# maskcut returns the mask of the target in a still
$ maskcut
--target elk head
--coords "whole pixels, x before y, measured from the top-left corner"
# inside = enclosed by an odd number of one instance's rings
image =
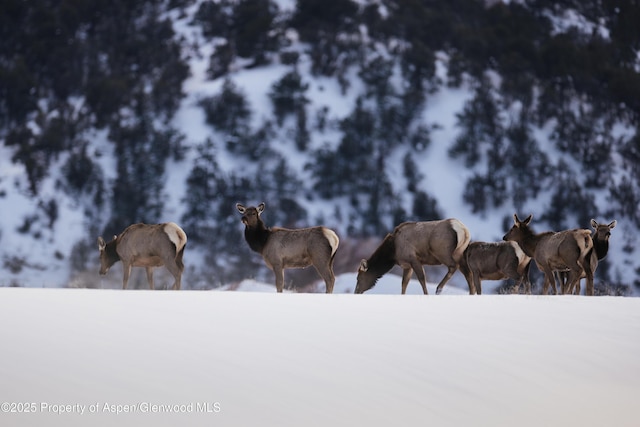
[[[515,241],[521,245],[525,238],[532,234],[531,228],[530,230],[529,225],[532,219],[532,215],[530,215],[522,221],[518,218],[517,214],[514,214],[514,224],[510,230],[503,236],[503,240],[508,241]]]
[[[376,277],[370,274],[367,274],[368,270],[368,262],[366,259],[362,259],[358,269],[357,280],[355,291],[356,294],[361,294],[366,291],[370,289],[375,285]]]
[[[102,237],[98,237],[97,241],[100,255],[100,263],[101,265],[99,273],[101,275],[105,275],[113,264],[119,260],[119,256],[117,254],[115,250],[115,244],[111,245],[113,241],[114,243],[117,237],[114,234],[112,242],[106,243]]]
[[[529,226],[533,215],[530,215],[523,220],[525,221],[521,221],[517,214],[513,214],[513,225],[509,231],[504,236],[501,240],[509,240],[517,243],[528,256],[533,256],[535,248],[530,245],[531,238],[535,235]]]
[[[602,224],[597,223],[594,219],[591,219],[591,225],[595,232],[594,240],[604,241],[608,241],[611,234],[610,230],[614,228],[617,224],[617,220],[614,220],[610,223],[608,225]]]
[[[265,207],[265,203],[261,203],[256,207],[246,207],[239,203],[237,203],[236,206],[237,210],[242,214],[241,222],[246,226],[252,228],[256,227],[261,221],[260,214],[264,211]]]

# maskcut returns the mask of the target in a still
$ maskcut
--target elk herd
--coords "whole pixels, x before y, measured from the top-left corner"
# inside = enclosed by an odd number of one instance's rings
[[[532,259],[544,275],[543,294],[548,294],[551,287],[554,294],[580,294],[580,280],[584,278],[586,282],[585,295],[594,295],[594,275],[599,261],[607,255],[611,230],[617,225],[615,220],[607,224],[600,224],[591,219],[592,232],[587,229],[576,229],[535,233],[530,226],[532,215],[522,220],[515,214],[513,225],[500,242],[471,241],[469,230],[460,220],[452,219],[401,223],[385,237],[368,259],[363,259],[358,268],[355,293],[363,293],[375,286],[376,282],[397,264],[402,270],[401,294],[405,294],[411,278],[414,272],[424,293],[428,295],[424,265],[441,265],[447,267],[447,272],[437,285],[436,294],[440,294],[443,288],[457,270],[466,278],[470,294],[482,294],[481,280],[514,280],[516,293],[523,284],[525,293],[531,294],[529,272]],[[338,235],[331,229],[320,226],[297,229],[267,227],[261,217],[266,204],[246,207],[238,202],[236,208],[245,227],[244,236],[249,248],[261,255],[267,267],[274,272],[277,292],[284,292],[284,269],[313,266],[325,283],[326,293],[332,293],[335,281],[333,263],[339,244]],[[163,266],[174,276],[173,290],[180,290],[184,265],[182,260],[187,241],[186,233],[174,222],[159,224],[133,224],[107,243],[101,236],[98,240],[102,276],[117,261],[123,262],[123,289],[126,289],[132,267],[145,267],[150,289],[154,289],[153,268]]]

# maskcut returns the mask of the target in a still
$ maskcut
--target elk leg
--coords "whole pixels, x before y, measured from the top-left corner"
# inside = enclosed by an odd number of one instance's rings
[[[416,260],[411,261],[411,267],[415,273],[422,287],[424,295],[428,295],[428,292],[426,284],[426,278],[422,264]]]
[[[525,267],[522,276],[524,280],[525,284],[526,292],[529,295],[531,295],[531,284],[529,276],[529,270],[531,263],[530,261]]]
[[[572,269],[568,274],[567,284],[568,294],[572,294],[577,284],[579,285],[580,278],[581,274],[581,271],[576,272],[576,271]]]
[[[155,289],[154,285],[153,276],[153,268],[151,267],[146,267],[146,274],[149,286],[150,286],[150,290],[154,290]]]
[[[515,288],[513,293],[518,294],[520,294],[520,291],[522,283],[524,279],[524,277],[522,276],[520,277],[515,279]]]
[[[566,275],[564,272],[560,271],[554,271],[554,281],[558,281],[559,283],[559,288],[562,294],[565,294],[567,291]]]
[[[128,282],[130,274],[131,274],[132,265],[130,264],[125,264],[127,263],[123,264],[123,289],[124,291],[127,287]]]
[[[555,283],[555,276],[553,271],[552,271],[548,266],[543,269],[544,276],[544,280],[542,292],[543,295],[548,295],[550,285],[553,283],[554,289],[555,290],[557,291]]]
[[[585,295],[590,296],[594,296],[594,274],[597,267],[597,258],[594,250],[591,262],[590,264],[587,259],[585,262],[585,266],[584,270],[586,277],[586,284]],[[579,281],[578,283],[578,290],[579,288]]]
[[[565,293],[564,292],[564,285],[562,284],[562,280],[557,277],[556,276],[556,272],[552,271],[550,279],[550,284],[553,289],[553,294],[556,295]],[[559,286],[557,286],[557,282],[560,282]]]
[[[513,293],[518,294],[520,293],[520,288],[523,278],[522,274],[518,273],[518,264],[516,260],[511,260],[513,261],[507,263],[503,269],[502,272],[505,277],[514,281],[514,288]]]
[[[449,280],[455,272],[456,270],[456,266],[448,266],[448,271],[447,273],[438,285],[436,290],[436,294],[440,294],[441,293],[444,286]]]
[[[591,286],[593,286],[593,275],[591,272],[591,267],[588,259],[584,259],[581,264],[580,260],[576,260],[568,264],[569,270],[568,277],[567,290],[569,294],[573,294],[573,293],[576,288],[580,291],[580,282],[583,272],[587,278],[587,286],[589,286],[589,276],[591,279]]]
[[[460,270],[463,274],[467,282],[469,289],[469,293],[470,295],[474,295],[477,293],[477,289],[475,285],[474,279],[474,275],[473,271],[464,264],[461,263],[460,268]]]
[[[402,283],[401,294],[406,294],[406,290],[411,277],[413,271],[411,267],[407,267],[409,268],[403,268]]]
[[[330,265],[324,265],[323,268],[319,268],[314,263],[314,266],[319,275],[323,278],[326,286],[326,290],[325,292],[329,294],[333,292],[334,285],[335,281],[335,276]]]
[[[180,290],[181,286],[181,278],[182,270],[177,264],[174,260],[165,260],[165,266],[170,273],[171,273],[174,278],[174,283],[172,289],[175,290]]]
[[[475,290],[475,292],[473,293],[477,292],[477,295],[481,295],[481,283],[480,276],[481,275],[473,273],[473,278]]]
[[[581,279],[578,279],[575,285],[574,284],[574,288],[571,289],[569,293],[571,294],[580,295],[581,289],[581,282],[580,284]]]
[[[282,293],[284,288],[284,271],[283,267],[279,265],[276,265],[272,267],[275,275],[276,285],[276,289],[278,293]]]

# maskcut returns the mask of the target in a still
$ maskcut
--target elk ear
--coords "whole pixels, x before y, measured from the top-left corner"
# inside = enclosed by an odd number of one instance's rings
[[[591,219],[590,222],[591,226],[593,229],[597,229],[598,225],[598,223],[594,220],[596,219]]]
[[[264,211],[265,207],[265,203],[263,202],[259,204],[257,208],[258,214],[260,214]]]
[[[518,218],[517,214],[514,214],[513,219],[514,217],[514,223],[516,226],[523,225],[527,226],[530,222],[532,218],[532,214],[530,215],[522,221]]]
[[[359,267],[359,271],[364,272],[366,272],[368,269],[368,263],[366,259],[362,259]]]
[[[106,245],[106,243],[102,237],[98,237],[97,241],[99,250],[102,251],[105,249]]]
[[[236,203],[236,207],[238,211],[242,214],[244,214],[246,211],[246,207],[239,203]]]
[[[614,220],[607,226],[611,229],[612,229],[617,225],[617,221],[615,220]]]

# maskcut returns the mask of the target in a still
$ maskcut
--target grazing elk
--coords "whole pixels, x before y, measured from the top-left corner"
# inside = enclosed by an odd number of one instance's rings
[[[176,224],[172,222],[150,225],[140,223],[131,225],[107,244],[102,237],[98,237],[98,243],[101,265],[100,274],[105,275],[111,266],[119,260],[123,261],[123,289],[126,289],[132,267],[145,267],[148,282],[151,290],[154,290],[153,269],[164,265],[174,278],[173,290],[179,290],[181,286],[181,276],[184,269],[183,256],[187,240],[185,232]]]
[[[471,294],[481,294],[481,280],[498,280],[513,279],[516,283],[516,292],[520,287],[521,283],[525,283],[526,294],[531,294],[531,287],[529,279],[529,270],[531,258],[527,256],[517,243],[509,241],[491,243],[483,242],[471,242],[465,251],[460,264],[460,270],[466,278]]]
[[[402,285],[402,294],[406,293],[407,286],[413,272],[415,272],[425,295],[427,294],[426,280],[423,265],[444,265],[448,267],[448,271],[437,287],[436,293],[440,294],[443,287],[455,272],[458,267],[470,240],[470,232],[463,223],[456,219],[419,222],[406,222],[399,225],[395,228],[392,234],[388,234],[380,245],[368,260],[362,260],[358,272],[355,293],[362,293],[372,288],[380,277],[385,274],[397,263],[403,270]]]
[[[302,268],[313,265],[326,284],[326,293],[332,293],[335,280],[333,269],[333,262],[339,243],[339,239],[336,233],[328,228],[319,226],[301,229],[267,228],[259,215],[265,210],[265,204],[261,203],[256,207],[246,207],[239,203],[235,206],[242,215],[241,219],[245,226],[244,236],[247,242],[252,250],[261,254],[266,264],[275,274],[277,292],[282,292],[284,287],[284,269],[291,268]]]
[[[593,293],[593,275],[588,256],[593,244],[590,231],[582,229],[553,232],[552,231],[536,234],[528,227],[533,215],[528,216],[524,221],[520,221],[516,214],[514,214],[514,224],[502,239],[517,242],[526,254],[535,260],[537,267],[544,273],[543,295],[547,294],[551,283],[557,293],[554,271],[568,271],[568,279],[569,287],[574,286],[583,273],[587,276],[587,290]]]
[[[609,246],[609,240],[611,233],[611,231],[616,225],[618,221],[614,220],[608,224],[599,224],[593,219],[591,219],[591,225],[594,230],[593,234],[591,236],[593,243],[593,248],[589,254],[590,265],[592,273],[595,274],[599,261],[605,258],[608,252]],[[569,288],[567,282],[567,276],[566,272],[559,272],[560,280],[564,293],[573,293],[580,294],[580,281],[578,281],[574,288]],[[583,272],[581,279],[587,277]]]

